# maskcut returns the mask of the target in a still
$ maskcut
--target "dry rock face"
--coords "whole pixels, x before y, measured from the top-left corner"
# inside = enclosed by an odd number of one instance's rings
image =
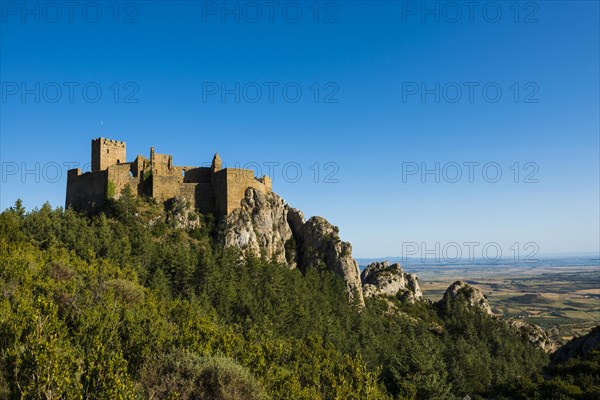
[[[250,252],[287,264],[292,268],[298,268],[303,272],[310,268],[324,268],[342,277],[346,283],[351,301],[355,300],[359,305],[364,306],[358,265],[352,257],[352,249],[350,243],[340,241],[337,228],[321,217],[312,217],[306,222],[302,213],[286,204],[279,196],[272,192],[265,193],[252,188],[248,188],[239,208],[225,218],[224,240],[226,247],[231,246],[239,248],[246,253]]]
[[[268,258],[282,263],[289,262],[291,269],[296,267],[295,255],[286,253],[286,243],[292,239],[292,232],[287,221],[288,208],[280,197],[272,192],[264,193],[249,187],[246,192],[239,209],[235,210],[226,218],[225,237],[225,247],[234,246],[247,253],[251,252],[257,255],[264,255]]]
[[[494,316],[488,301],[482,292],[477,288],[462,281],[457,281],[450,285],[444,294],[442,301],[444,303],[451,302],[461,297],[466,300],[467,304],[468,305],[473,308],[478,308],[485,313],[491,316]]]
[[[167,221],[172,224],[175,228],[182,229],[186,229],[195,228],[200,226],[200,219],[198,214],[195,209],[194,205],[189,202],[185,197],[176,197],[169,202],[168,201]]]
[[[556,343],[551,340],[546,333],[540,326],[516,319],[508,319],[506,322],[522,334],[527,336],[528,340],[533,344],[537,346],[547,353],[551,353],[555,351],[558,347]]]
[[[349,295],[352,300],[356,300],[359,305],[364,305],[359,274],[359,268],[357,263],[352,256],[352,248],[350,243],[341,241],[338,234],[338,228],[332,225],[322,217],[312,217],[308,221],[301,225],[296,225],[294,231],[297,232],[295,238],[298,245],[298,265],[301,270],[306,270],[307,268],[323,266],[329,270],[342,277],[346,283]]]
[[[363,296],[366,298],[378,295],[394,296],[398,295],[401,298],[413,303],[417,300],[423,297],[416,274],[408,274],[403,271],[400,264],[396,263],[389,265],[388,261],[382,262],[375,262],[371,264],[362,272],[361,277]]]

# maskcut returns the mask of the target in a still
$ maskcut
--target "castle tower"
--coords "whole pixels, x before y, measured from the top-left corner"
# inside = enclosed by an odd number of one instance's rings
[[[126,142],[102,138],[92,139],[91,154],[92,166],[92,171],[99,171],[107,169],[109,166],[127,162],[126,161]]]
[[[216,172],[221,170],[222,168],[222,162],[220,157],[218,153],[215,153],[214,157],[213,158],[211,167],[213,172]]]

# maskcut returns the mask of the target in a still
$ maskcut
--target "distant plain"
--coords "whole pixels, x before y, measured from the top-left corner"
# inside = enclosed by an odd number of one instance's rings
[[[531,263],[521,263],[501,262],[492,264],[477,260],[469,264],[443,264],[410,259],[405,260],[389,258],[390,262],[400,262],[405,272],[417,274],[424,297],[434,302],[441,299],[447,287],[456,280],[463,280],[479,288],[487,297],[494,313],[505,318],[517,318],[542,326],[553,339],[564,343],[573,337],[587,333],[592,327],[600,324],[600,261],[596,258],[561,258],[541,259]],[[358,259],[362,269],[372,260]]]

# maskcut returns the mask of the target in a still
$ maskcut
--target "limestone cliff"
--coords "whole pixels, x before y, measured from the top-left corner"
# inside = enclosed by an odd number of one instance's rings
[[[477,288],[462,281],[456,281],[447,288],[441,301],[439,304],[444,305],[457,301],[464,300],[467,305],[468,306],[474,309],[478,309],[491,316],[494,315],[487,299],[483,293]]]
[[[533,344],[537,346],[547,353],[551,353],[555,351],[558,347],[556,343],[551,340],[544,329],[537,325],[520,320],[516,319],[509,319],[505,321],[509,324],[508,325],[514,328],[523,335],[525,335],[529,341]]]
[[[363,297],[368,298],[376,295],[397,296],[401,299],[413,303],[423,297],[416,274],[408,274],[403,271],[399,263],[395,263],[390,266],[387,260],[383,262],[375,262],[371,264],[362,272],[361,277]]]
[[[352,248],[350,243],[341,241],[338,234],[338,228],[332,225],[322,217],[313,217],[304,223],[300,212],[290,213],[290,219],[294,227],[295,237],[298,247],[298,267],[305,272],[306,268],[323,266],[343,278],[346,283],[350,298],[355,300],[360,306],[364,305],[359,274],[359,266],[352,256]]]
[[[292,232],[287,221],[288,208],[283,200],[273,192],[263,193],[252,188],[248,188],[241,202],[241,207],[226,217],[225,222],[224,238],[226,247],[233,246],[238,248],[247,253],[251,252],[257,255],[263,255],[278,262],[287,263],[292,268],[296,268],[295,249],[290,248],[289,243],[292,239]],[[286,254],[286,243],[288,248]]]
[[[312,217],[306,222],[302,213],[286,204],[279,196],[272,192],[265,193],[248,187],[241,202],[241,207],[225,217],[224,238],[224,245],[237,247],[245,253],[251,252],[288,265],[292,268],[298,268],[304,272],[309,268],[324,268],[342,277],[346,283],[350,299],[356,301],[360,306],[364,305],[361,288],[358,265],[352,257],[352,249],[350,243],[340,241],[337,228],[321,217]]]

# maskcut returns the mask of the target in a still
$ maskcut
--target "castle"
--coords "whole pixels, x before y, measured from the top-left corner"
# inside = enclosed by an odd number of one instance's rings
[[[218,154],[214,155],[211,167],[175,166],[171,155],[155,153],[153,146],[150,151],[150,160],[139,154],[133,162],[126,162],[126,143],[121,141],[99,138],[91,140],[91,171],[83,174],[80,168],[69,170],[67,176],[66,206],[81,211],[89,211],[104,204],[106,199],[118,199],[128,185],[131,189],[132,194],[149,196],[161,202],[167,202],[177,197],[184,197],[202,213],[213,213],[220,216],[229,214],[239,206],[247,188],[251,187],[266,193],[271,191],[272,183],[270,177],[255,178],[252,170],[233,168],[222,168],[222,162]]]

